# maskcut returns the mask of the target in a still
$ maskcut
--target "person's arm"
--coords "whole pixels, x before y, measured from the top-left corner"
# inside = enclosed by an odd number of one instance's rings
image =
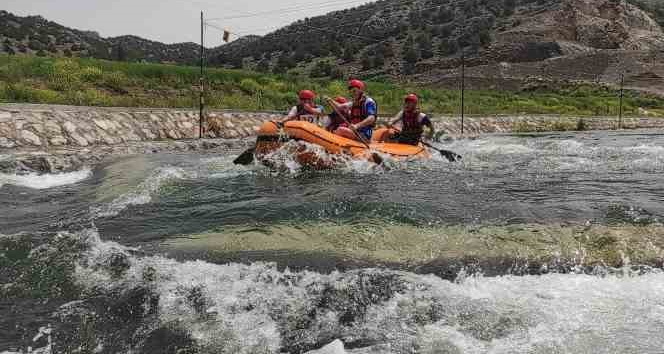
[[[338,115],[343,116],[344,119],[348,119],[348,116],[347,111],[348,113],[350,107],[350,103],[342,104],[341,104],[330,98],[326,97],[325,98],[325,99],[329,105],[334,109],[332,110],[338,114]]]
[[[286,118],[281,120],[280,122],[283,123],[290,121],[296,118],[297,116],[297,106],[293,106],[295,107],[292,107],[288,114]]]
[[[401,119],[403,112],[404,111],[400,111],[398,114],[393,117],[392,121],[389,122],[388,128],[391,128],[395,126]]]
[[[435,134],[435,130],[434,126],[432,122],[426,114],[422,119],[422,125],[426,126],[428,129],[428,131],[425,136],[427,140],[432,140]]]
[[[323,107],[319,106],[314,107],[307,104],[303,105],[304,109],[308,113],[319,117],[323,115]]]

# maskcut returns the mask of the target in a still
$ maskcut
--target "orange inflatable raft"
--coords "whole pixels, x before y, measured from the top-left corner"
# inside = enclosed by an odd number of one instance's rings
[[[284,124],[281,130],[275,122],[265,122],[261,127],[258,132],[255,154],[259,160],[265,162],[265,157],[279,148],[286,142],[290,140],[303,141],[320,146],[329,154],[336,155],[345,155],[357,159],[371,160],[373,153],[377,152],[385,155],[389,155],[396,159],[427,159],[431,157],[429,151],[421,144],[416,146],[403,144],[371,141],[370,145],[371,149],[361,142],[342,137],[327,131],[312,123],[304,121],[289,121]],[[299,163],[319,168],[330,168],[335,162],[323,159],[314,152],[308,150],[303,145],[292,151]],[[374,136],[383,136],[382,129],[378,129],[374,132]]]

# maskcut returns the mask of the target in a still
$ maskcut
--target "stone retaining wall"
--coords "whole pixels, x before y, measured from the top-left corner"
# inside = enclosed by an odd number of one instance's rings
[[[476,116],[464,118],[464,133],[473,135],[493,133],[535,132],[542,131],[577,130],[581,120],[585,130],[600,130],[631,129],[664,129],[664,118],[623,118],[621,123],[617,117],[585,117],[542,115],[538,116],[534,115],[506,116],[498,115],[496,116]],[[434,118],[436,129],[454,135],[461,134],[461,119],[457,117],[446,116]]]
[[[42,150],[61,147],[81,147],[123,144],[130,142],[197,138],[199,134],[198,112],[193,110],[173,109],[141,109],[12,104],[0,105],[0,149],[25,148],[34,148]],[[602,130],[618,128],[618,120],[614,117],[594,117],[590,118],[546,116],[494,116],[480,117],[474,116],[465,119],[464,130],[465,134],[502,133],[522,131],[575,130],[579,120],[583,119],[586,130]],[[241,138],[251,136],[264,121],[281,118],[282,114],[214,111],[207,115],[212,129],[206,129],[205,136],[211,138]],[[454,135],[461,134],[461,122],[459,117],[442,116],[434,118],[438,130]],[[664,119],[652,118],[628,118],[623,120],[623,128],[664,128]]]
[[[11,105],[0,105],[0,148],[18,148],[27,147],[47,149],[67,146],[80,147],[99,145],[113,145],[131,142],[199,138],[199,116],[197,111],[176,109],[144,109],[33,105]],[[253,135],[263,121],[282,117],[281,115],[266,113],[211,112],[207,116],[223,128],[218,135],[211,132],[206,133],[206,137],[239,138]]]

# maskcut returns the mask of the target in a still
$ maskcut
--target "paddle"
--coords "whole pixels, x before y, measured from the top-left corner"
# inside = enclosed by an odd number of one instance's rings
[[[420,140],[421,143],[426,146],[438,152],[450,162],[455,162],[462,159],[462,156],[455,153],[451,151],[442,149],[439,149],[434,146],[430,144]]]
[[[254,145],[246,150],[237,157],[233,162],[234,164],[239,165],[248,165],[252,163],[253,163],[256,146]],[[276,122],[272,122],[278,125],[277,126],[280,124]]]
[[[248,165],[252,163],[254,159],[254,155],[256,147],[254,146],[246,150],[236,158],[233,162],[234,164],[239,165]]]
[[[359,140],[361,142],[370,150],[372,149],[368,142],[353,126],[346,118],[344,113],[339,110],[337,106],[331,103],[332,100],[328,97],[327,100],[330,105],[337,114],[348,126],[348,127],[355,135]],[[383,163],[383,160],[381,156],[374,151],[371,156],[374,163],[379,165]]]
[[[420,139],[419,141],[424,145],[438,152],[450,162],[455,162],[462,159],[462,156],[448,150],[440,149]],[[387,127],[396,130],[397,132],[401,132],[401,131],[389,123]]]

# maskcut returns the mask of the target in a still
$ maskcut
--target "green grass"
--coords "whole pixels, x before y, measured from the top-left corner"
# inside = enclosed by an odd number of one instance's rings
[[[195,67],[108,61],[95,59],[0,55],[0,102],[18,102],[102,106],[196,108],[199,101],[197,87],[200,75],[199,68]],[[207,73],[207,85],[205,101],[208,107],[250,110],[269,110],[284,111],[295,103],[297,91],[306,88],[313,89],[321,95],[334,96],[348,94],[343,81],[258,73],[249,71],[208,68]],[[516,114],[617,115],[619,102],[617,92],[611,89],[586,85],[576,85],[554,91],[517,92],[481,90],[466,91],[466,114]],[[415,91],[421,96],[423,111],[439,114],[459,114],[459,91],[427,87],[406,87],[387,82],[368,82],[369,93],[378,102],[380,112],[385,115],[398,112],[402,98],[408,92]],[[664,99],[628,91],[624,101],[624,115],[637,115],[639,107],[659,116],[664,116]]]

